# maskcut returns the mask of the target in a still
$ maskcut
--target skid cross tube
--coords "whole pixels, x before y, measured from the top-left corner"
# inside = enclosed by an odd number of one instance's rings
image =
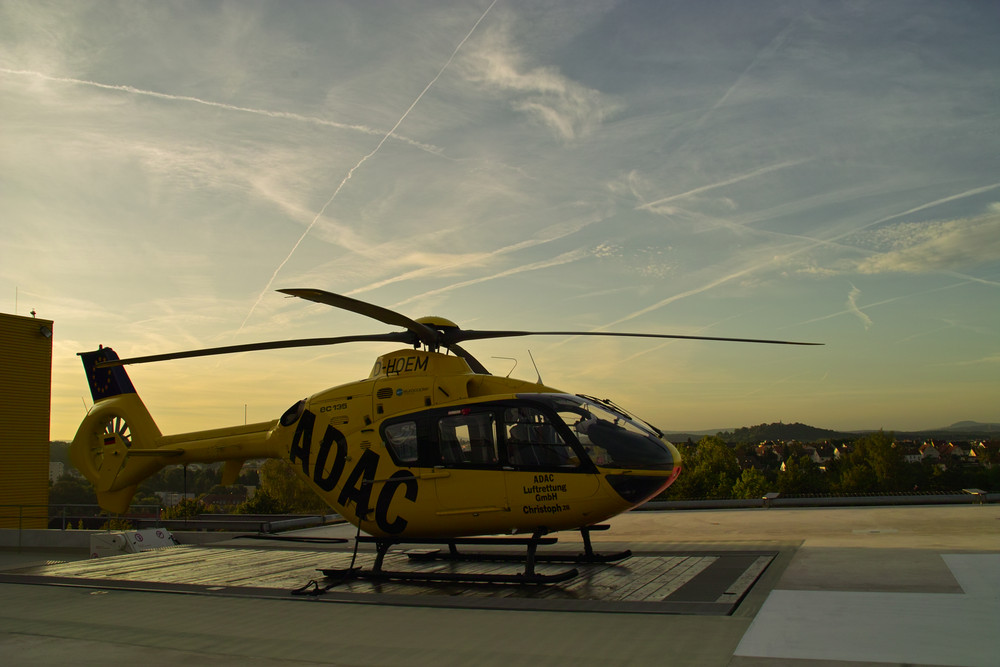
[[[602,554],[594,552],[589,533],[595,530],[606,530],[611,527],[607,524],[580,527],[584,548],[584,553],[536,553],[529,543],[531,539],[520,542],[510,538],[467,538],[471,541],[461,541],[453,540],[448,543],[448,552],[437,551],[423,552],[408,552],[408,557],[414,561],[448,560],[457,561],[520,562],[526,558],[517,554],[486,552],[461,552],[457,549],[458,544],[476,544],[521,543],[528,544],[528,568],[533,568],[535,563],[608,563],[620,561],[631,557],[632,551],[626,550],[609,554]],[[536,541],[535,545],[555,543],[555,538],[548,538],[552,541]]]
[[[575,568],[552,574],[542,574],[535,571],[535,566],[538,561],[537,548],[540,544],[549,545],[558,542],[555,537],[544,537],[544,532],[538,531],[529,538],[483,537],[438,539],[434,538],[417,538],[403,539],[356,536],[356,543],[374,543],[376,548],[376,558],[370,571],[359,568],[337,569],[321,569],[324,576],[336,580],[364,579],[369,580],[388,580],[453,583],[514,584],[546,584],[563,582],[578,576],[579,571]],[[384,569],[384,559],[390,548],[401,543],[424,545],[448,545],[449,552],[457,555],[457,560],[495,560],[484,554],[485,558],[466,558],[471,555],[458,553],[458,545],[525,546],[526,554],[522,557],[511,557],[512,562],[525,562],[524,572],[513,574],[493,574],[485,573],[397,571]]]

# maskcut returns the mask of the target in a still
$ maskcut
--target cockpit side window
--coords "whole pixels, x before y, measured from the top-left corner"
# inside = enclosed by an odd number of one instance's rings
[[[438,446],[440,464],[449,467],[453,466],[490,467],[499,465],[497,427],[494,413],[487,411],[463,411],[458,414],[452,414],[440,417],[437,422]]]
[[[383,438],[387,448],[392,456],[398,464],[407,465],[415,465],[418,461],[419,456],[417,423],[411,420],[393,423],[385,426],[383,430]]]
[[[580,459],[569,444],[564,439],[546,414],[531,406],[507,407],[504,412],[504,428],[508,461],[511,466],[533,469],[576,468],[581,465]]]

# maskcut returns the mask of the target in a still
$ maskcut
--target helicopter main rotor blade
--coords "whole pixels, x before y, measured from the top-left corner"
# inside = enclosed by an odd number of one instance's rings
[[[478,340],[524,336],[594,336],[697,340],[792,345],[811,346],[824,345],[824,343],[726,337],[718,337],[690,335],[607,332],[554,331],[492,331],[456,330],[443,333],[444,344],[453,347],[455,342],[470,340]]]
[[[263,350],[318,346],[355,342],[393,342],[415,344],[416,338],[414,334],[409,332],[393,332],[395,333],[362,335],[263,342],[210,348],[129,358],[97,363],[98,368],[137,364],[185,358],[208,356]]]
[[[404,327],[418,337],[421,342],[433,348],[437,348],[441,343],[441,336],[438,331],[392,310],[352,298],[317,289],[309,288],[305,289],[280,289],[276,291],[292,296],[335,307],[366,316],[387,324]]]
[[[457,344],[451,344],[446,347],[457,356],[464,359],[469,365],[473,372],[479,374],[490,375],[490,372],[472,355]]]

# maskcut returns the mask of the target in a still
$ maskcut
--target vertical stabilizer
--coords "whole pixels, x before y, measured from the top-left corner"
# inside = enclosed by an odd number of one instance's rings
[[[123,366],[99,368],[97,364],[107,361],[114,361],[120,359],[113,349],[101,346],[97,351],[79,353],[83,361],[92,397],[95,403],[100,400],[123,394],[132,394],[136,392]]]
[[[71,460],[84,476],[93,483],[102,507],[121,513],[126,511],[138,481],[156,472],[164,464],[157,458],[131,459],[128,453],[133,449],[155,448],[162,435],[138,395],[124,368],[120,366],[100,368],[100,362],[118,360],[118,355],[110,348],[101,347],[95,351],[80,353],[94,402],[93,406],[79,428],[70,449]],[[127,466],[131,474],[122,476],[122,472]]]

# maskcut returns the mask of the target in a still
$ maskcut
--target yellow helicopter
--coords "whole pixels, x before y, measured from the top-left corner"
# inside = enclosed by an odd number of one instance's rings
[[[662,433],[609,401],[563,392],[540,383],[496,376],[459,345],[467,341],[532,335],[642,337],[812,345],[787,341],[660,334],[555,331],[479,331],[462,329],[446,318],[430,317],[414,320],[386,308],[317,289],[283,289],[284,294],[351,311],[405,330],[379,334],[267,342],[121,359],[108,347],[81,354],[94,400],[71,445],[71,460],[94,485],[100,505],[111,512],[125,513],[140,482],[166,465],[224,462],[222,484],[233,484],[248,459],[277,458],[286,460],[323,500],[380,545],[379,566],[387,545],[403,542],[449,542],[472,536],[527,533],[535,536],[529,552],[547,532],[582,528],[589,554],[588,528],[640,504],[664,491],[681,473],[681,455]],[[123,365],[237,352],[346,343],[380,341],[410,346],[378,357],[368,378],[319,392],[296,403],[274,421],[174,435],[163,435],[134,389]]]

